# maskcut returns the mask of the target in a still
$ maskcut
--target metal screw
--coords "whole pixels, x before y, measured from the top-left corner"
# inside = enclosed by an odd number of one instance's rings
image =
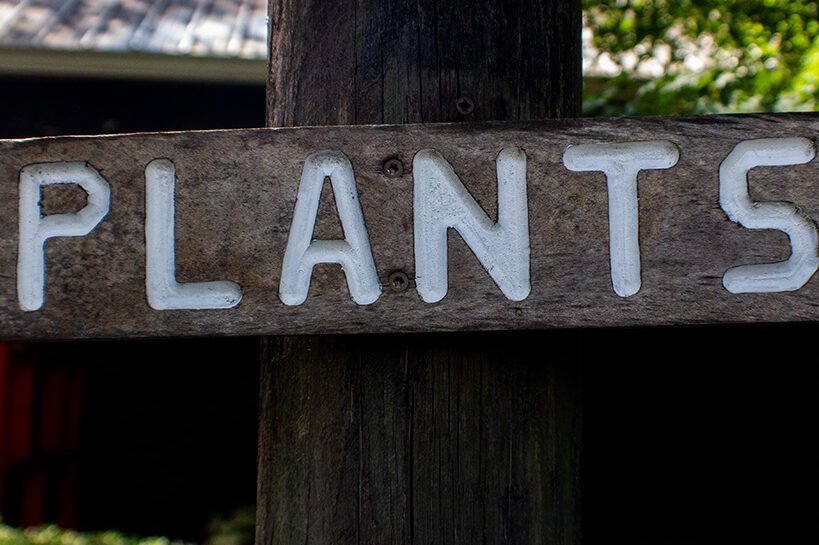
[[[462,115],[468,115],[474,112],[475,106],[473,101],[469,97],[463,96],[456,100],[456,108],[458,112]]]
[[[394,292],[399,293],[404,291],[408,288],[410,283],[407,274],[401,271],[395,271],[389,275],[388,282],[389,288]]]
[[[390,178],[394,178],[402,176],[404,171],[403,163],[397,158],[393,158],[384,162],[382,168],[383,174]]]

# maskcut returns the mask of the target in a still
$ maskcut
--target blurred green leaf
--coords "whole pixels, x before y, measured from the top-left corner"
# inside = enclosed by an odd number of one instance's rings
[[[586,25],[592,34],[586,45],[593,50],[592,59],[602,60],[605,70],[588,73],[584,94],[584,115],[663,115],[731,112],[815,110],[819,94],[819,28],[817,2],[801,0],[584,0]],[[669,45],[673,54],[665,54]]]
[[[96,533],[81,533],[70,530],[65,530],[52,525],[22,529],[13,528],[0,523],[0,545],[183,545],[178,542],[173,542],[163,537],[140,538],[130,537],[111,531]]]

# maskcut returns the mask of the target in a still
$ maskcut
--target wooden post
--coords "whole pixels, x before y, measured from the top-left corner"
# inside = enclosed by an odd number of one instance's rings
[[[264,338],[262,346],[257,544],[442,544],[454,543],[575,544],[579,542],[580,376],[575,333],[526,333],[366,336],[312,336]],[[270,0],[271,60],[268,79],[268,125],[279,126],[505,120],[577,116],[581,100],[580,2],[576,0],[372,1]],[[334,275],[343,283],[343,273],[332,267],[318,267],[315,274]],[[450,244],[463,244],[453,235]]]

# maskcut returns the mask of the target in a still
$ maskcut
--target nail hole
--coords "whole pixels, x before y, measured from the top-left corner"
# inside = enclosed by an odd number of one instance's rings
[[[408,275],[401,271],[396,271],[391,273],[388,279],[388,283],[389,287],[392,291],[397,293],[405,291],[409,286],[409,280]]]
[[[382,168],[384,175],[390,178],[394,178],[402,176],[404,171],[403,164],[399,159],[393,158],[385,161]]]
[[[468,115],[473,113],[475,107],[473,102],[469,97],[463,96],[456,100],[456,108],[459,113],[463,115]]]

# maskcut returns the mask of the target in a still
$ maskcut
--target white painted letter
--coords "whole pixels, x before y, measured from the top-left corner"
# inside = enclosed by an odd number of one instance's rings
[[[652,141],[614,144],[592,144],[569,146],[563,157],[564,165],[571,171],[601,171],[605,173],[607,181],[610,248],[610,262],[612,282],[615,293],[623,298],[637,294],[641,286],[641,271],[639,241],[639,221],[637,177],[640,170],[672,168],[679,160],[679,151],[676,145],[668,141]]]
[[[447,231],[454,227],[507,298],[514,301],[524,300],[530,294],[529,263],[530,254],[526,178],[526,155],[520,148],[508,148],[501,151],[496,162],[498,185],[498,222],[494,224],[461,182],[451,165],[434,149],[421,150],[415,156],[413,162],[414,194],[414,235],[417,290],[424,302],[433,303],[445,298],[448,288],[448,266]]]
[[[721,207],[731,220],[749,229],[775,229],[785,232],[790,239],[791,255],[787,261],[765,264],[739,266],[730,269],[723,275],[723,286],[732,293],[796,291],[807,283],[819,266],[817,254],[819,247],[816,225],[794,205],[782,202],[752,202],[748,190],[747,172],[756,166],[783,166],[803,164],[812,160],[816,154],[812,141],[805,138],[771,138],[744,141],[738,144],[720,166],[719,186]]]
[[[43,306],[45,285],[45,261],[44,248],[46,240],[53,237],[69,237],[84,236],[91,232],[108,212],[110,201],[110,187],[100,173],[85,162],[60,162],[29,165],[21,169],[19,191],[19,243],[17,275],[18,302],[23,311],[35,311]],[[88,203],[80,212],[65,214],[41,215],[41,186],[54,184],[77,184],[88,193]]]
[[[358,197],[352,165],[343,153],[335,151],[325,151],[312,154],[305,161],[286,250],[283,261],[279,292],[280,299],[287,305],[301,305],[306,300],[314,266],[320,263],[334,263],[342,266],[352,299],[359,305],[371,304],[379,298],[381,290]],[[331,181],[340,222],[344,233],[344,240],[312,240],[323,184],[328,176]]]
[[[145,170],[146,188],[146,210],[145,227],[146,249],[146,287],[148,303],[154,310],[207,309],[219,309],[235,307],[241,300],[242,291],[239,285],[230,281],[219,281],[188,283],[177,283],[176,278],[174,212],[175,188],[175,168],[172,162],[166,159],[156,159],[148,164]]]

